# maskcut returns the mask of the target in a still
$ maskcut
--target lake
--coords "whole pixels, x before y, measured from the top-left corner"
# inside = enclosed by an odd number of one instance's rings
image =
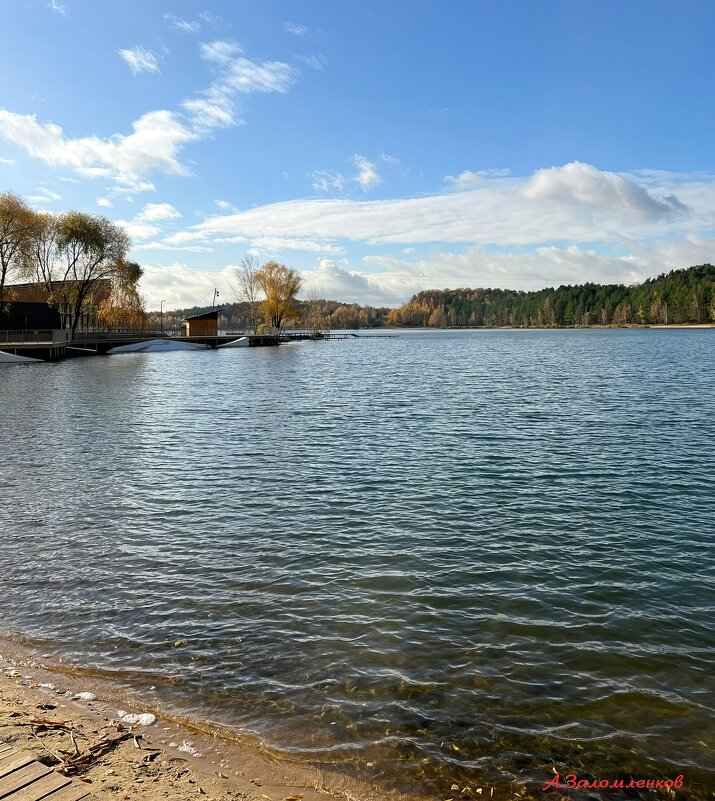
[[[0,632],[130,687],[147,702],[190,718],[210,720],[268,744],[277,754],[318,763],[408,791],[447,799],[452,781],[496,788],[495,795],[537,790],[557,772],[597,778],[684,778],[684,797],[704,798],[714,779],[707,745],[712,718],[713,535],[715,531],[715,330],[498,331],[406,332],[398,337],[205,352],[118,355],[2,369],[0,381],[2,471],[0,475]]]

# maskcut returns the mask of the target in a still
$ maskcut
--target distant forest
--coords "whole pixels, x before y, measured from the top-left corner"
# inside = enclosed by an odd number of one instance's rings
[[[298,301],[302,317],[295,328],[311,328],[317,318],[324,329],[350,329],[395,326],[447,328],[452,327],[578,327],[594,325],[616,326],[662,324],[699,324],[715,322],[715,266],[707,264],[672,271],[634,286],[590,283],[549,288],[531,292],[497,289],[426,290],[415,295],[406,303],[395,309],[370,307],[325,300]],[[223,306],[221,329],[241,330],[248,327],[247,304],[236,303]],[[179,327],[186,316],[208,311],[206,306],[163,313],[165,328]],[[159,314],[153,313],[148,317],[151,325],[159,325]]]
[[[563,286],[530,292],[496,289],[427,290],[414,295],[410,301],[389,312],[387,321],[390,325],[440,327],[577,327],[595,325],[701,324],[715,322],[715,267],[709,264],[672,271],[634,286],[618,284],[603,285],[591,283]]]

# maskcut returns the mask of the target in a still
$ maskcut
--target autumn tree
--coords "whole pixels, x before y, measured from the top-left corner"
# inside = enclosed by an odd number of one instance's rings
[[[143,301],[137,291],[137,285],[142,273],[140,266],[125,259],[131,243],[124,229],[106,218],[75,211],[57,215],[44,213],[34,214],[32,225],[24,247],[24,275],[45,288],[50,305],[70,311],[72,332],[76,331],[88,301],[93,300],[99,305],[102,318],[107,324],[142,327],[145,318]],[[108,297],[97,297],[97,292],[105,280],[111,282],[111,290]]]
[[[310,284],[306,289],[304,293],[307,308],[305,316],[306,327],[314,334],[318,334],[330,327],[330,315],[326,312],[324,300],[321,297],[321,293],[319,287],[315,284]]]
[[[295,302],[302,283],[302,279],[299,272],[270,260],[256,271],[255,277],[264,297],[261,303],[261,309],[266,321],[279,335],[286,323],[300,318],[300,313]]]
[[[23,271],[27,278],[45,288],[51,303],[56,289],[56,284],[62,280],[65,272],[58,264],[60,254],[59,243],[59,233],[60,215],[44,212],[35,214],[29,234],[24,249],[24,266]]]
[[[144,301],[138,290],[138,283],[143,274],[142,268],[136,262],[124,262],[116,271],[112,278],[112,288],[108,297],[101,301],[98,315],[101,322],[110,327],[118,328],[145,329],[147,325],[147,317]]]
[[[257,278],[257,274],[260,268],[258,259],[255,253],[249,252],[243,258],[239,266],[234,268],[234,273],[232,281],[232,287],[235,297],[238,302],[247,304],[250,326],[255,334],[259,324],[261,286]]]
[[[19,197],[12,193],[2,193],[0,197],[0,311],[3,307],[6,293],[5,288],[9,278],[21,275],[24,262],[24,255],[28,238],[34,222],[35,214],[31,208]]]

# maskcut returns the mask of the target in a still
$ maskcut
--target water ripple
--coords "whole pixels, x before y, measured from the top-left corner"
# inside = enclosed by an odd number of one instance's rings
[[[85,359],[1,373],[0,397],[6,420],[0,434],[6,468],[0,476],[0,629],[32,638],[72,662],[116,678],[165,706],[257,735],[278,752],[365,773],[369,761],[392,783],[441,791],[458,781],[539,787],[552,771],[651,777],[687,773],[689,793],[698,798],[713,781],[704,744],[714,705],[708,671],[712,650],[712,548],[715,472],[712,467],[715,367],[712,331],[500,331],[408,334],[399,338],[240,351]]]

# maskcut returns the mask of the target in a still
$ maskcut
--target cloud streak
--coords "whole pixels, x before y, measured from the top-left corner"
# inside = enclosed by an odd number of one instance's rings
[[[118,52],[119,56],[128,64],[134,76],[142,72],[156,73],[160,73],[158,58],[153,52],[140,46],[130,49],[120,49]]]
[[[164,20],[168,22],[171,27],[175,30],[182,33],[197,33],[201,28],[199,21],[190,21],[182,18],[171,12],[168,12],[163,15]]]
[[[322,241],[345,240],[373,245],[408,245],[451,242],[487,246],[530,246],[554,242],[620,242],[624,237],[636,239],[659,235],[666,221],[671,231],[692,231],[702,225],[704,214],[715,224],[713,183],[709,184],[709,196],[700,198],[697,216],[689,207],[687,196],[702,190],[684,185],[678,187],[678,197],[670,187],[642,187],[631,179],[575,163],[524,178],[486,178],[479,188],[414,198],[390,200],[308,199],[276,203],[232,214],[211,217],[191,230],[198,239],[231,234],[247,237],[268,236],[314,239]]]
[[[309,30],[307,26],[300,24],[285,22],[283,27],[285,31],[295,36],[302,38],[309,34]]]
[[[358,171],[357,175],[353,179],[361,187],[364,192],[368,191],[381,183],[381,179],[377,172],[376,165],[365,157],[361,155],[357,154],[353,157],[353,161]]]

